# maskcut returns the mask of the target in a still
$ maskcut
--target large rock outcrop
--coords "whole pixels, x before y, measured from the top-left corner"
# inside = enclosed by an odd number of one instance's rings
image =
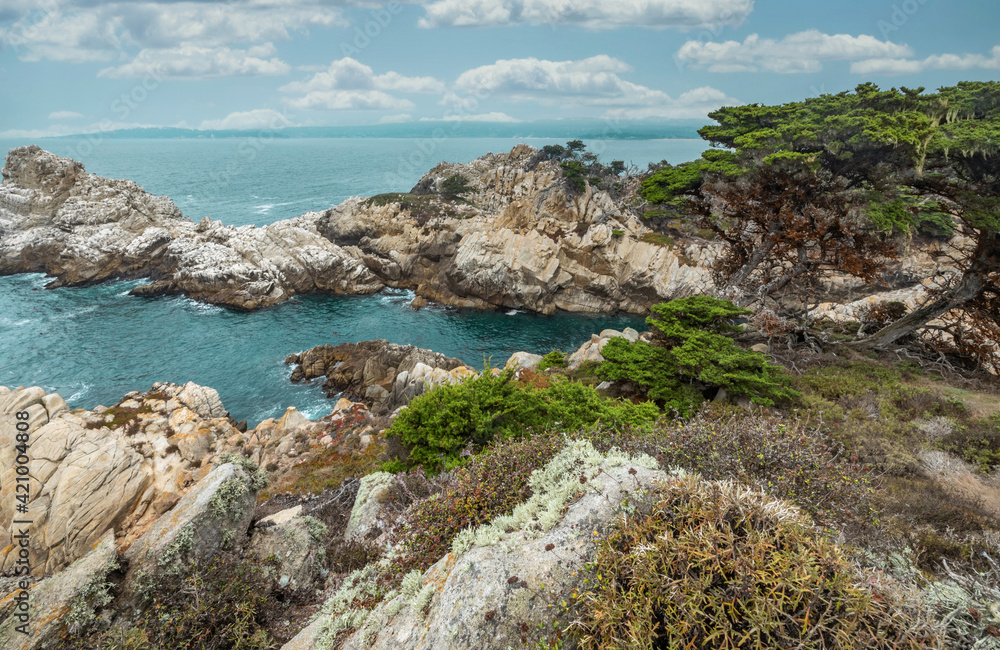
[[[305,215],[316,219],[318,230],[335,242],[360,247],[366,263],[385,283],[415,290],[418,295],[445,304],[464,307],[512,307],[547,313],[563,310],[577,312],[642,312],[652,304],[705,290],[712,285],[706,267],[716,255],[712,247],[692,245],[681,251],[642,241],[649,228],[604,192],[589,187],[581,193],[569,192],[556,163],[537,160],[537,150],[520,144],[509,153],[488,155],[468,164],[441,164],[430,171],[414,189],[426,200],[416,203],[379,197],[371,200],[353,199],[324,212]],[[444,180],[455,175],[463,175],[475,191],[464,196],[471,204],[457,204],[434,198]]]
[[[183,294],[202,301],[240,309],[253,309],[279,303],[295,295],[308,292],[371,293],[385,287],[361,262],[359,250],[336,246],[318,233],[312,220],[300,218],[282,221],[261,228],[225,226],[207,219],[198,224],[185,217],[168,197],[153,197],[132,181],[107,179],[85,172],[83,165],[31,146],[12,149],[8,154],[0,188],[0,274],[40,272],[55,276],[49,287],[88,285],[110,279],[148,277],[153,283],[135,288],[138,295]]]
[[[47,394],[39,387],[0,390],[0,491],[13,495],[17,481],[17,413],[29,413],[30,448],[28,453],[31,482],[27,516],[32,522],[31,563],[36,576],[52,574],[89,552],[109,531],[114,531],[119,545],[129,545],[181,499],[191,485],[206,475],[212,462],[227,446],[227,441],[239,433],[222,405],[216,391],[190,383],[186,385],[158,384],[146,393],[131,393],[113,407],[70,412],[58,394]],[[24,518],[15,511],[18,502],[13,499],[0,500],[0,528],[13,532],[15,519]],[[18,556],[14,545],[0,549],[0,568],[11,570]]]
[[[92,550],[59,573],[30,587],[28,611],[23,613],[19,608],[18,595],[24,592],[19,590],[6,595],[0,601],[0,619],[4,619],[0,626],[0,646],[6,650],[29,650],[61,647],[60,635],[71,631],[87,617],[93,615],[94,608],[104,603],[103,597],[107,595],[108,585],[105,580],[108,574],[118,567],[113,533],[109,531]],[[28,633],[24,634],[16,628],[25,624]],[[25,619],[17,614],[28,614]]]
[[[407,403],[414,397],[437,385],[457,381],[475,372],[458,360],[439,353],[409,345],[405,346],[390,343],[383,340],[318,346],[304,352],[287,356],[286,363],[295,365],[290,378],[294,383],[326,376],[323,389],[329,397],[341,394],[347,399],[364,402],[375,414],[386,414]]]
[[[504,648],[521,646],[525,630],[551,629],[556,610],[551,607],[553,596],[564,598],[585,579],[584,565],[593,558],[598,543],[621,515],[623,502],[641,500],[643,493],[669,477],[647,456],[631,457],[615,452],[603,456],[587,442],[572,442],[532,477],[533,495],[509,515],[458,535],[451,551],[421,575],[416,572],[404,578],[400,591],[392,593],[370,612],[354,604],[375,588],[373,565],[350,576],[327,601],[319,618],[285,646],[284,650],[386,648]],[[354,632],[345,638],[340,634],[353,628]]]
[[[117,278],[147,277],[152,281],[133,290],[136,295],[182,294],[197,300],[246,310],[273,305],[305,292],[368,294],[389,286],[416,290],[420,297],[455,306],[523,308],[546,313],[562,310],[581,312],[641,312],[654,303],[701,291],[711,285],[706,267],[715,256],[712,246],[694,245],[673,249],[642,240],[649,228],[604,192],[590,188],[578,193],[568,191],[555,162],[537,162],[536,150],[521,144],[508,153],[487,156],[466,165],[440,164],[420,181],[417,198],[350,199],[337,207],[257,228],[227,226],[206,218],[197,224],[182,215],[169,198],[152,196],[130,181],[110,180],[87,173],[81,164],[30,146],[10,150],[0,187],[0,274],[42,272],[55,277],[49,287],[84,285]],[[443,180],[457,173],[467,177],[475,191],[463,202],[445,200],[438,195]]]

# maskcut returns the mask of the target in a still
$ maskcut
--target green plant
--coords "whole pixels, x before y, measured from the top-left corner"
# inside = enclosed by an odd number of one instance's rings
[[[450,201],[454,201],[460,198],[463,194],[467,194],[475,191],[469,184],[469,180],[464,176],[460,174],[455,174],[442,181],[440,188],[440,193],[443,198]]]
[[[638,341],[634,343],[618,338],[610,340],[601,352],[605,360],[598,372],[606,380],[629,382],[640,387],[650,398],[683,415],[691,413],[702,400],[705,392],[722,388],[733,394],[746,396],[756,403],[770,406],[799,395],[789,387],[791,380],[780,368],[769,363],[764,355],[738,347],[727,335],[740,332],[742,328],[732,323],[734,319],[749,313],[727,301],[705,296],[696,296],[655,305],[647,322],[654,335],[654,344]]]
[[[587,168],[582,162],[575,160],[567,160],[560,163],[563,178],[567,184],[571,191],[578,193],[583,192],[587,186]]]
[[[487,368],[482,374],[457,384],[439,386],[411,401],[387,431],[387,435],[399,438],[404,444],[412,446],[410,460],[431,472],[461,464],[465,450],[469,453],[483,448],[495,439],[520,436],[532,429],[537,430],[557,426],[564,430],[571,430],[600,421],[614,425],[635,425],[654,421],[660,413],[653,403],[635,404],[602,398],[593,388],[563,379],[557,379],[546,388],[537,388],[514,381],[515,371],[508,369],[495,375]]]
[[[625,231],[620,229],[613,229],[611,234],[612,238],[620,238],[624,236],[625,235]]]
[[[570,628],[582,648],[715,648],[719,649],[822,648],[925,648],[936,639],[879,594],[859,586],[851,567],[834,544],[817,534],[793,506],[730,482],[707,482],[694,475],[681,475],[661,484],[651,505],[622,520],[609,537],[599,543],[596,560],[589,566],[586,587],[574,598],[579,617]]]
[[[673,248],[675,244],[674,239],[666,235],[653,232],[647,232],[640,237],[640,241],[668,248]]]
[[[188,565],[183,572],[163,576],[150,586],[144,609],[134,618],[105,628],[97,619],[85,631],[64,637],[62,646],[84,650],[103,650],[107,648],[128,648],[132,650],[156,650],[162,648],[197,648],[207,650],[272,650],[277,646],[262,624],[268,605],[269,588],[266,573],[251,561],[233,556],[218,556],[205,563]]]
[[[567,361],[564,353],[558,350],[552,350],[552,351],[543,356],[537,367],[538,371],[543,371],[553,367],[567,367]]]
[[[454,539],[462,530],[489,522],[496,517],[508,513],[531,495],[529,480],[532,473],[546,464],[566,442],[560,436],[549,433],[514,440],[498,441],[464,465],[454,471],[453,479],[443,493],[435,497],[416,502],[405,514],[402,522],[394,532],[401,553],[394,561],[393,572],[398,576],[413,570],[425,570],[450,550]]]

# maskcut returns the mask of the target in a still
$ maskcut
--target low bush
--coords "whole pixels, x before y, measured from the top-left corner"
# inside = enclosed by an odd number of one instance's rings
[[[507,514],[532,494],[528,482],[532,472],[546,465],[566,442],[558,434],[546,433],[520,439],[498,442],[455,471],[440,495],[415,503],[406,513],[394,533],[398,541],[399,556],[395,559],[392,574],[401,576],[415,569],[423,571],[450,551],[455,536],[464,529],[486,523],[498,516]]]
[[[550,368],[557,367],[561,368],[567,366],[567,362],[565,354],[558,350],[552,350],[552,351],[543,356],[537,367],[539,371],[544,371]]]
[[[263,625],[268,612],[270,587],[266,573],[249,560],[233,556],[219,556],[203,564],[191,565],[186,571],[173,575],[162,576],[143,593],[136,596],[142,600],[142,611],[135,620],[117,622],[109,627],[104,627],[100,619],[95,619],[91,627],[81,634],[63,638],[62,647],[84,650],[103,650],[107,648],[124,648],[130,650],[156,650],[164,648],[195,648],[207,650],[271,650],[277,645]]]
[[[719,649],[822,648],[926,648],[936,643],[932,631],[876,593],[859,585],[851,566],[834,544],[814,532],[807,519],[786,503],[729,482],[707,482],[689,474],[662,484],[651,507],[624,518],[607,539],[599,542],[596,560],[589,566],[587,586],[574,598],[579,617],[570,628],[582,648],[715,648]]]
[[[694,411],[704,398],[724,389],[734,395],[745,396],[755,403],[771,406],[799,395],[790,388],[791,380],[780,367],[770,364],[764,355],[738,347],[728,335],[742,331],[741,327],[733,323],[734,319],[750,313],[727,301],[705,296],[694,296],[656,305],[652,308],[653,314],[646,320],[654,337],[653,343],[638,341],[633,343],[621,338],[610,340],[601,352],[606,361],[599,370],[600,376],[607,380],[630,383],[639,387],[664,407],[685,416]]]
[[[530,430],[537,431],[556,426],[563,430],[572,430],[599,422],[613,426],[636,425],[653,422],[659,415],[659,410],[650,402],[636,404],[602,398],[593,388],[558,377],[544,389],[516,382],[514,370],[506,370],[495,375],[487,369],[481,375],[457,384],[440,386],[414,399],[399,415],[386,433],[411,446],[410,461],[423,466],[430,473],[456,466],[474,452],[483,449],[494,440],[522,436]]]
[[[840,445],[820,433],[789,424],[778,417],[741,413],[712,419],[706,407],[687,421],[661,422],[653,427],[619,431],[597,428],[578,433],[588,439],[603,453],[614,447],[632,454],[645,453],[656,459],[664,470],[678,468],[697,473],[710,480],[734,480],[742,484],[792,502],[824,524],[867,528],[879,516],[873,506],[873,486],[869,473],[859,465],[844,461]]]

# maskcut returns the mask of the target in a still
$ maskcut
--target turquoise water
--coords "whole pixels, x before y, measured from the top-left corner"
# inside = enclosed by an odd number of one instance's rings
[[[303,296],[277,307],[250,313],[235,312],[177,297],[141,298],[126,295],[136,281],[105,284],[98,287],[44,290],[45,278],[39,273],[0,278],[0,386],[39,385],[61,394],[74,408],[113,404],[131,390],[146,390],[156,381],[194,382],[216,388],[233,417],[253,423],[281,414],[292,404],[313,418],[327,414],[333,406],[320,389],[322,380],[296,385],[288,380],[292,367],[284,365],[285,356],[321,344],[334,344],[379,338],[433,349],[480,368],[487,359],[499,366],[518,349],[541,353],[554,349],[570,351],[604,328],[642,327],[642,320],[633,317],[541,316],[530,314],[447,309],[433,306],[417,311],[408,306],[414,294],[403,291],[388,291],[372,296],[347,297]]]
[[[138,282],[121,282],[86,288],[46,290],[43,275],[0,276],[0,386],[38,385],[61,394],[73,408],[115,404],[129,390],[146,390],[156,381],[194,382],[216,388],[233,417],[252,423],[281,414],[292,404],[313,418],[328,413],[333,404],[320,391],[320,381],[296,386],[287,380],[292,368],[284,364],[285,356],[314,346],[379,338],[436,350],[479,368],[487,358],[500,365],[516,350],[544,353],[555,348],[570,352],[603,328],[644,327],[642,318],[559,315],[550,317],[514,312],[486,312],[432,307],[417,311],[409,307],[413,294],[394,291],[363,297],[303,296],[274,308],[243,314],[177,297],[142,298],[126,295]],[[151,192],[171,196],[190,217],[210,216],[234,224],[263,224],[336,205],[346,197],[409,189],[439,159],[467,162],[489,151],[509,150],[512,140],[468,139],[441,142],[431,158],[389,187],[384,181],[399,171],[398,162],[413,153],[414,140],[288,140],[268,142],[252,160],[240,152],[240,141],[160,140],[98,142],[82,159],[88,170],[108,177],[131,178]],[[697,157],[704,148],[702,141],[608,141],[602,160],[623,159],[642,165],[665,158],[675,163]],[[73,155],[85,141],[51,140],[38,145],[60,155]],[[222,182],[212,177],[234,159],[244,163]],[[3,150],[25,143],[0,141]]]

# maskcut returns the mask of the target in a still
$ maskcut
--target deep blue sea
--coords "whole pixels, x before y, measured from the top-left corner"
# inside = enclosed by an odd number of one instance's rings
[[[91,288],[44,290],[46,279],[38,274],[0,277],[0,386],[38,385],[61,394],[73,408],[113,404],[131,390],[147,390],[155,381],[194,382],[216,388],[233,417],[253,423],[278,415],[293,404],[312,418],[327,414],[332,407],[316,383],[296,385],[288,381],[291,368],[283,364],[285,356],[314,346],[381,338],[432,349],[480,368],[486,360],[500,365],[515,351],[572,350],[604,328],[643,327],[643,319],[630,316],[593,317],[564,314],[549,317],[517,312],[489,312],[432,307],[416,311],[408,306],[413,294],[395,291],[361,297],[302,296],[279,306],[251,313],[239,313],[177,297],[145,299],[126,295],[138,282],[118,282]],[[82,160],[90,173],[134,180],[149,192],[172,197],[185,214],[197,221],[204,216],[237,225],[260,225],[330,207],[349,197],[408,190],[425,172],[440,161],[467,162],[485,154],[510,150],[516,139],[451,139],[433,145],[410,139],[184,140],[46,140],[33,142],[54,153]],[[620,159],[641,166],[664,159],[676,163],[697,158],[706,146],[701,140],[617,140],[588,143],[605,161]],[[29,142],[0,140],[1,151]],[[525,140],[535,147],[553,140]]]

